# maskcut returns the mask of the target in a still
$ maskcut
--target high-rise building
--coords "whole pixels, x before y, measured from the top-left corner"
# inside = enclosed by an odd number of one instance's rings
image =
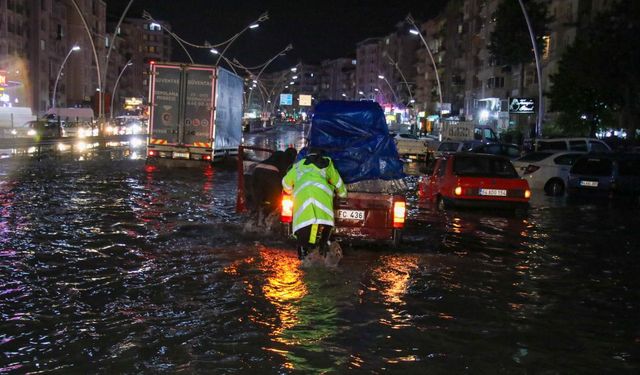
[[[320,100],[358,100],[358,93],[355,89],[356,60],[351,58],[338,58],[330,60],[324,60],[321,64],[318,98]]]
[[[380,45],[380,38],[368,38],[358,43],[356,49],[356,89],[358,93],[362,92],[363,97],[370,100],[375,100],[379,102],[388,102],[390,98],[384,96],[383,92],[381,92],[381,88],[379,76],[382,64]]]
[[[132,97],[143,98],[147,101],[148,91],[148,85],[149,63],[152,61],[159,62],[163,62],[171,60],[172,52],[172,43],[171,36],[163,30],[171,26],[165,22],[154,22],[137,18],[126,18],[120,28],[120,36],[122,40],[121,44],[118,48],[124,57],[123,65],[130,60],[132,65],[127,68],[126,74],[123,74],[119,84],[118,93],[118,98]]]

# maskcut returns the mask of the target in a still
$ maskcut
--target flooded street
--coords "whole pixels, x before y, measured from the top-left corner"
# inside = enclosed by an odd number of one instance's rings
[[[550,374],[636,374],[640,369],[640,233],[639,209],[609,204],[570,204],[535,192],[531,210],[523,218],[489,211],[450,211],[439,213],[417,208],[413,195],[405,241],[400,250],[368,245],[348,247],[338,269],[300,269],[293,244],[273,234],[246,233],[244,216],[235,213],[237,174],[232,166],[183,169],[149,166],[140,158],[61,160],[0,159],[0,373],[257,373]],[[299,131],[278,130],[246,139],[248,144],[272,147],[302,146]],[[417,177],[408,177],[409,184],[415,187]]]

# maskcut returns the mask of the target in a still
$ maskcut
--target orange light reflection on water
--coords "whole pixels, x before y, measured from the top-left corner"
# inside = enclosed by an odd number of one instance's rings
[[[265,283],[262,287],[262,291],[266,299],[276,308],[277,320],[272,322],[262,321],[261,323],[268,325],[271,329],[271,333],[275,341],[290,345],[294,345],[298,343],[294,338],[282,336],[282,333],[286,330],[296,326],[299,322],[298,314],[300,309],[298,304],[302,298],[308,294],[308,290],[306,285],[303,280],[303,273],[299,267],[299,262],[292,253],[264,248],[260,249],[260,257],[262,260],[259,265],[259,269],[265,274]]]

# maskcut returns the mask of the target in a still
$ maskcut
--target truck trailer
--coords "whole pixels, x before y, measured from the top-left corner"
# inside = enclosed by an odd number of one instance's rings
[[[215,66],[191,65],[176,63],[150,63],[149,96],[150,110],[147,161],[162,159],[208,162],[230,156],[237,156],[237,151],[242,139],[243,82],[242,78],[220,67]]]

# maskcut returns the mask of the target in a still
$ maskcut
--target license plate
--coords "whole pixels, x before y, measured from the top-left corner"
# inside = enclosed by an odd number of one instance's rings
[[[180,158],[189,159],[189,155],[190,156],[188,152],[173,152],[173,158]]]
[[[598,187],[598,181],[587,181],[583,180],[581,181],[580,182],[580,186],[593,187]]]
[[[503,189],[480,189],[478,194],[485,196],[506,196],[507,194],[507,190]]]
[[[337,214],[339,219],[364,220],[365,212],[366,211],[358,210],[338,210]]]

